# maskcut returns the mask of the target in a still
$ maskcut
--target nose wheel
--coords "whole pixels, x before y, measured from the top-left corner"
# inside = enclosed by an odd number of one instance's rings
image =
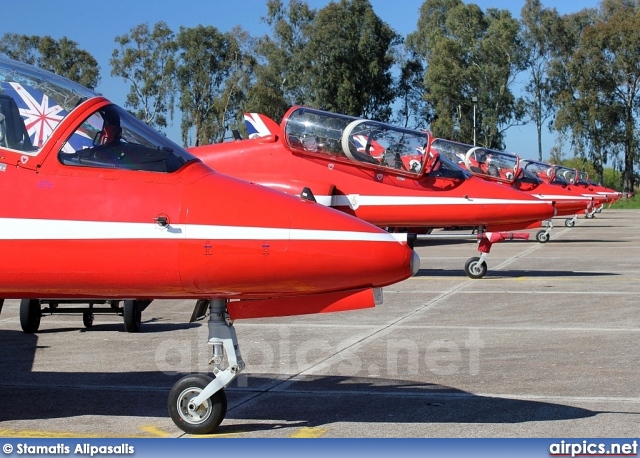
[[[542,231],[538,231],[536,235],[536,240],[541,243],[546,243],[550,238],[549,234],[547,230],[540,230]]]
[[[202,374],[192,374],[184,377],[177,382],[170,391],[168,401],[168,410],[171,418],[178,427],[189,434],[208,434],[217,428],[225,417],[227,410],[227,400],[224,390],[219,390],[199,405],[195,405],[193,400],[201,394],[204,388],[212,382],[212,378]]]
[[[227,400],[223,389],[230,384],[245,367],[240,354],[236,333],[226,307],[228,301],[221,299],[212,299],[209,303],[209,343],[213,348],[213,356],[210,361],[213,366],[214,378],[200,374],[188,375],[179,380],[171,389],[168,399],[168,408],[170,416],[178,428],[190,434],[208,434],[218,427],[226,415],[227,409]],[[198,302],[191,319],[201,315],[205,304],[202,300]]]
[[[479,279],[484,277],[487,271],[487,265],[485,261],[480,257],[471,257],[465,264],[465,272],[468,277],[474,279]]]

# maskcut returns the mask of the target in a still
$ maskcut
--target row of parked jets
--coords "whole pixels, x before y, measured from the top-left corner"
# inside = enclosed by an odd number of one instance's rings
[[[382,303],[382,288],[416,275],[421,262],[413,247],[436,238],[469,238],[477,243],[479,254],[466,261],[465,272],[470,278],[481,278],[487,273],[487,257],[494,242],[529,238],[528,229],[536,229],[539,243],[549,240],[553,217],[566,217],[565,224],[571,227],[580,215],[591,217],[621,194],[588,181],[587,177],[575,170],[533,161],[521,161],[517,155],[435,138],[426,132],[304,107],[292,107],[279,123],[258,113],[244,115],[249,138],[184,149],[99,94],[59,76],[3,57],[0,61],[0,189],[5,197],[1,214],[0,245],[5,261],[1,266],[0,298],[20,300],[20,323],[25,333],[37,333],[43,314],[82,313],[84,326],[91,327],[95,313],[122,314],[127,332],[139,331],[142,311],[155,299],[195,299],[192,321],[208,318],[208,344],[212,346],[213,376],[189,374],[176,383],[168,395],[168,413],[177,426],[191,435],[213,432],[225,418],[227,403],[224,390],[244,368],[233,321],[239,319],[321,313],[366,308]]]

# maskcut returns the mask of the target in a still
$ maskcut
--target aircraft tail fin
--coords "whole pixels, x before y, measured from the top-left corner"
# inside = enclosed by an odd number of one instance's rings
[[[249,138],[266,137],[270,135],[276,135],[280,132],[280,127],[277,123],[267,116],[259,113],[245,113],[244,118]]]

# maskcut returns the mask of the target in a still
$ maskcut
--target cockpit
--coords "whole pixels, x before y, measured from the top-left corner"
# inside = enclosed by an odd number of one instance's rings
[[[436,152],[452,161],[464,169],[475,175],[483,175],[499,181],[512,182],[517,178],[520,169],[518,156],[508,153],[481,147],[469,145],[439,138],[432,141],[431,148],[431,152]]]
[[[556,170],[557,166],[551,164],[529,160],[523,160],[523,170],[528,173],[537,177],[545,182],[552,183],[556,180]],[[564,181],[561,177],[560,180],[565,185]]]
[[[560,166],[556,166],[555,173],[555,177],[554,181],[570,184],[577,184],[577,170],[569,168]]]
[[[37,157],[55,132],[58,125],[72,112],[82,105],[85,101],[99,96],[99,94],[67,79],[46,71],[5,58],[0,58],[0,147],[17,152],[24,157]],[[188,162],[196,159],[185,150],[148,126],[120,107],[104,104],[79,122],[75,130],[62,144],[58,152],[58,159],[63,165],[86,167],[113,168],[171,173]]]
[[[571,168],[528,160],[524,162],[524,169],[527,171],[549,183],[555,183],[565,185],[575,184],[577,181],[577,171]]]
[[[583,184],[589,186],[598,186],[598,183],[594,182],[593,180],[589,179],[588,172],[584,171],[579,171],[578,174],[578,183]]]
[[[352,161],[364,166],[390,170],[399,174],[415,176],[422,175],[431,171],[437,161],[437,157],[428,155],[428,149],[430,138],[427,132],[402,128],[379,122],[303,107],[294,107],[283,120],[283,130],[286,144],[294,152],[339,160]]]

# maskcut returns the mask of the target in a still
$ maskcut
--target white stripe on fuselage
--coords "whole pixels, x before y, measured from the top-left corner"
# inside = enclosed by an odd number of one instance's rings
[[[580,195],[571,196],[565,195],[559,195],[537,194],[533,194],[531,195],[542,200],[563,200],[586,201],[590,201],[591,198]]]
[[[512,199],[490,198],[457,197],[411,196],[371,196],[355,194],[347,195],[314,195],[317,202],[323,205],[335,207],[340,206],[347,206],[355,209],[360,206],[409,206],[413,205],[418,206],[443,205],[517,205],[538,204],[541,202],[536,199]]]
[[[406,234],[391,234],[383,232],[368,232],[308,229],[206,225],[187,225],[181,224],[162,227],[153,223],[113,222],[38,219],[0,218],[0,240],[107,240],[130,239],[186,239],[209,240],[284,240],[317,241],[358,241],[389,242],[406,241]]]

